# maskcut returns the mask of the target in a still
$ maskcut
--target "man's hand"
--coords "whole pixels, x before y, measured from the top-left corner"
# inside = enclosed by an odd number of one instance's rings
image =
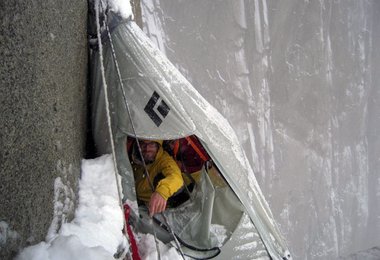
[[[155,214],[158,213],[163,212],[166,208],[167,201],[157,192],[154,192],[151,197],[149,204],[149,214],[151,217]]]

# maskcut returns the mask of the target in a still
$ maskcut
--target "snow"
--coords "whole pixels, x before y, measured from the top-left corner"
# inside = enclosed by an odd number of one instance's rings
[[[133,15],[132,13],[132,9],[130,4],[129,1],[125,0],[111,0],[113,1],[108,1],[108,2],[110,9],[111,10],[115,13],[120,15],[122,18],[126,19]]]
[[[150,234],[139,234],[138,236],[139,244],[139,248],[141,251],[139,252],[142,259],[150,260],[154,260],[158,259],[158,255],[156,250],[154,236]],[[182,258],[178,253],[174,247],[169,246],[162,244],[164,243],[159,242],[159,248],[160,252],[161,260],[167,260],[182,259]]]
[[[69,213],[74,211],[74,202],[70,198],[74,198],[74,192],[69,186],[64,184],[61,177],[56,177],[54,184],[54,214],[52,223],[50,225],[47,236],[47,239],[54,237],[59,229],[61,224],[67,222],[66,219]],[[61,169],[64,174],[66,173],[65,169],[62,169],[62,163],[59,161],[57,164],[57,169]],[[61,200],[62,197],[65,200]]]
[[[57,234],[48,234],[46,241],[26,248],[17,256],[16,260],[64,260],[69,259],[94,260],[115,259],[114,254],[120,249],[126,247],[127,243],[126,238],[122,235],[123,221],[123,213],[119,205],[112,155],[104,155],[95,159],[87,160],[82,161],[82,174],[79,186],[79,203],[75,213],[74,219],[69,223],[64,223]],[[147,234],[136,234],[136,238],[142,259],[151,260],[157,259],[157,254],[153,235]],[[161,259],[179,259],[181,258],[174,247],[168,246],[159,241]],[[9,228],[6,223],[0,221],[0,230]],[[5,235],[1,235],[0,241],[6,239]],[[17,235],[10,231],[8,236],[13,236]],[[6,232],[1,232],[1,234],[6,234]]]
[[[113,255],[117,250],[119,246],[125,243],[122,232],[123,224],[123,215],[119,205],[112,156],[108,155],[104,155],[96,159],[90,160],[83,160],[82,165],[82,174],[79,186],[79,204],[76,210],[74,219],[69,223],[64,223],[58,233],[53,236],[50,233],[46,241],[30,247],[25,248],[20,254],[17,259],[87,259],[113,259]]]

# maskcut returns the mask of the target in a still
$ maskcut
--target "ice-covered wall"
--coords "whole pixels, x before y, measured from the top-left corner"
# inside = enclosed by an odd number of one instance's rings
[[[145,30],[148,34],[193,84],[229,121],[236,131],[255,170],[257,178],[292,252],[295,259],[333,259],[364,249],[380,245],[380,105],[380,50],[375,46],[380,46],[380,1],[340,1],[208,0],[178,1],[162,0],[143,0],[143,18]]]

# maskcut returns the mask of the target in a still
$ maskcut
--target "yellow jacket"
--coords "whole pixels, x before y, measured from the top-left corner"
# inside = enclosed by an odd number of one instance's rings
[[[147,169],[152,183],[154,183],[155,177],[161,173],[165,177],[160,180],[155,188],[156,193],[157,192],[166,200],[179,190],[184,184],[180,169],[179,168],[173,158],[160,146],[158,151],[154,162],[147,165]],[[147,176],[145,176],[144,171],[144,167],[132,162],[132,166],[134,173],[137,197],[142,201],[149,202],[152,192]]]

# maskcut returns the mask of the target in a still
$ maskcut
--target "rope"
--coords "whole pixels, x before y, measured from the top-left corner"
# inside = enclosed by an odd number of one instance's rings
[[[95,6],[97,27],[97,32],[99,52],[102,80],[105,97],[107,120],[108,128],[111,142],[111,146],[115,171],[115,178],[116,180],[119,204],[125,216],[125,210],[122,201],[122,194],[118,182],[118,171],[113,133],[111,124],[110,107],[108,97],[108,88],[105,77],[105,72],[103,60],[103,51],[101,39],[99,16],[99,10],[96,6],[101,7],[99,0],[95,0]],[[146,163],[142,154],[141,146],[138,141],[135,127],[132,118],[123,83],[112,40],[108,24],[106,23],[107,17],[106,13],[104,13],[105,17],[103,21],[103,25],[106,29],[110,43],[113,59],[116,69],[120,86],[122,91],[124,102],[132,128],[140,156],[142,160],[144,171],[148,179],[149,185],[154,193],[154,187],[149,174]],[[220,249],[218,247],[207,249],[201,249],[187,244],[176,235],[170,226],[163,212],[161,214],[165,223],[165,230],[170,234],[171,234],[175,242],[176,246],[182,257],[185,260],[185,255],[181,249],[180,243],[190,249],[197,251],[209,251],[216,250],[216,252],[213,256],[205,258],[196,258],[186,254],[186,256],[196,259],[207,259],[215,257],[220,253]],[[152,222],[152,225],[155,241],[158,257],[159,260],[161,260],[161,255],[155,227],[155,226]],[[189,138],[186,138],[190,144],[203,160],[206,159],[204,155]],[[131,248],[131,242],[127,234],[127,224],[124,217],[124,234]],[[153,216],[151,220],[157,220]],[[131,254],[130,249],[127,253]],[[129,255],[132,258],[133,260],[133,256]],[[161,222],[161,228],[163,225]]]
[[[111,125],[110,108],[108,97],[108,87],[106,82],[104,65],[103,60],[103,50],[102,46],[100,29],[99,12],[99,8],[103,9],[99,0],[95,0],[95,7],[97,28],[97,32],[99,52],[99,57],[100,61],[101,69],[102,80],[105,97],[107,120],[107,121],[111,146],[113,157],[113,162],[115,170],[115,177],[118,195],[119,204],[124,216],[125,213],[122,201],[122,194],[118,182],[118,170],[116,158],[115,148],[112,129]],[[124,232],[126,238],[130,246],[130,241],[128,236],[126,234],[127,228],[127,224],[125,218],[123,218]],[[103,26],[105,22],[105,18],[103,24]],[[130,250],[127,251],[130,253]]]
[[[154,186],[150,178],[150,175],[147,169],[147,166],[143,156],[140,144],[138,140],[135,127],[133,122],[132,117],[124,88],[119,67],[116,56],[113,44],[108,25],[106,25],[107,33],[108,33],[108,37],[110,40],[110,47],[111,45],[112,54],[118,77],[120,87],[121,87],[123,97],[125,102],[124,102],[128,115],[131,125],[135,140],[138,148],[139,154],[142,160],[145,175],[147,176],[148,182],[153,193],[154,191]],[[174,233],[171,228],[169,228],[174,239],[177,247],[177,249],[180,253],[183,259],[185,259],[184,255],[182,251],[179,243]],[[159,246],[156,234],[155,226],[156,225],[152,224],[153,231],[155,239],[156,247],[158,254],[158,259],[160,260],[161,259]],[[167,221],[165,216],[161,213],[168,227],[170,227],[169,223]]]
[[[174,240],[177,247],[177,249],[180,253],[183,259],[185,260],[185,258],[184,254],[182,250],[179,242],[176,235],[170,226],[168,222],[166,217],[163,212],[161,212],[161,216],[162,216],[168,228],[169,232],[172,236]]]
[[[132,118],[129,106],[124,88],[124,85],[122,80],[120,71],[115,52],[113,42],[108,25],[109,24],[106,24],[106,28],[108,36],[110,43],[113,60],[115,65],[118,77],[119,85],[121,89],[124,101],[125,107],[127,111],[129,119],[131,123],[132,128],[139,152],[140,156],[141,156],[145,173],[149,181],[150,187],[151,185],[152,190],[154,190],[153,184],[151,183],[150,178],[145,161],[142,155],[142,152],[140,144],[139,144],[134,124]],[[161,260],[161,256],[158,239],[157,238],[156,231],[154,225],[152,225],[153,229],[154,236],[156,248],[158,256],[158,260]]]

